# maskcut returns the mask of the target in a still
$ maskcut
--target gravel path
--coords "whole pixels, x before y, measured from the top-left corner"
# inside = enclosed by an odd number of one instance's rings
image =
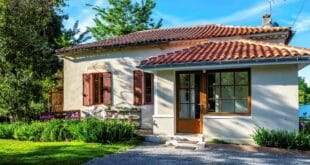
[[[277,165],[282,164],[299,164],[303,165],[310,164],[310,157],[298,157],[290,155],[279,155],[267,153],[256,153],[237,151],[225,149],[206,148],[200,150],[176,149],[171,146],[158,145],[147,143],[145,144],[129,150],[122,153],[116,154],[94,159],[86,163],[88,165],[97,165],[101,164],[108,165],[155,165],[178,164],[176,165],[189,164],[193,165],[196,164],[240,164],[238,165],[247,164],[273,164]]]

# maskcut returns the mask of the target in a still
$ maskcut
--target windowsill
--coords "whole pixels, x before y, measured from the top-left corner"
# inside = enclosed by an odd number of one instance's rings
[[[250,114],[244,115],[239,115],[235,114],[237,115],[204,115],[204,119],[252,119],[252,116]]]

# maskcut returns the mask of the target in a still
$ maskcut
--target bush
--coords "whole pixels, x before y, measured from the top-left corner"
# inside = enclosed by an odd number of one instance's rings
[[[134,136],[134,132],[135,128],[134,124],[127,122],[123,122],[116,120],[100,120],[93,118],[92,119],[88,119],[83,121],[76,127],[71,127],[71,132],[74,134],[75,138],[79,139],[86,142],[97,142],[104,143],[117,142],[124,141],[130,139]]]
[[[306,132],[304,133],[310,134],[310,122],[305,122],[303,128],[300,130]]]
[[[13,139],[14,130],[16,125],[17,124],[0,124],[0,139]]]
[[[259,145],[264,146],[271,147],[275,147],[291,149],[307,150],[310,149],[310,134],[303,132],[305,131],[297,132],[280,131],[272,130],[268,130],[263,128],[259,128],[261,129],[256,130],[253,136],[254,141]]]
[[[76,120],[53,120],[45,122],[33,122],[30,124],[21,123],[15,124],[6,124],[0,125],[0,138],[9,139],[50,142],[55,141],[62,141],[77,140],[87,142],[98,142],[103,143],[120,142],[129,140],[134,137],[135,125],[132,123],[116,120],[101,120],[93,118],[91,119],[86,119],[82,121]]]
[[[70,121],[54,120],[52,120],[48,122],[45,122],[45,127],[41,135],[41,141],[49,142],[58,141],[66,141],[71,140],[73,139],[73,135],[69,130],[69,126]]]

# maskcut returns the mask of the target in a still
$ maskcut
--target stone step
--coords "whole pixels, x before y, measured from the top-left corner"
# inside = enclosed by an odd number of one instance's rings
[[[191,144],[196,144],[200,141],[193,141],[181,140],[177,140],[178,143],[182,143]]]

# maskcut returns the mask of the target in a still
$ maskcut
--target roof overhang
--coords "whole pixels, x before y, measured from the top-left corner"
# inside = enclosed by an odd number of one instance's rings
[[[254,66],[280,65],[297,64],[303,66],[298,69],[301,69],[306,66],[310,64],[310,55],[306,55],[308,56],[296,57],[292,57],[270,58],[253,59],[235,60],[219,61],[195,62],[188,63],[168,64],[163,64],[147,66],[148,65],[141,65],[136,68],[139,68],[148,71],[152,71],[173,70],[191,70],[212,69],[243,68],[248,68]]]

